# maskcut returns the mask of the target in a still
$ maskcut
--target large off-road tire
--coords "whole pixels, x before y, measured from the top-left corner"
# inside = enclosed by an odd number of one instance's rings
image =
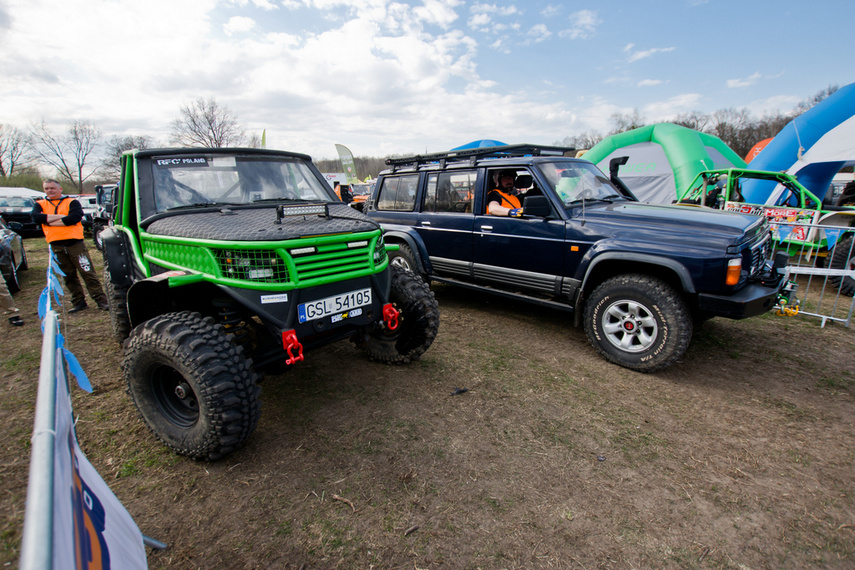
[[[379,327],[371,332],[361,346],[363,352],[373,360],[393,364],[403,364],[419,358],[430,346],[436,337],[439,325],[439,307],[434,295],[425,281],[415,273],[393,265],[390,270],[392,279],[390,297],[390,301],[400,313],[397,327],[394,331],[384,327]]]
[[[125,344],[125,356],[122,364],[128,392],[146,423],[156,436],[175,452],[199,460],[216,460],[239,448],[255,429],[260,415],[259,388],[251,363],[222,327],[209,318],[203,318],[198,313],[176,312],[158,316],[136,327]]]
[[[613,277],[600,284],[587,300],[585,311],[585,328],[589,341],[606,360],[624,367],[641,372],[651,372],[663,369],[672,364],[684,354],[691,340],[693,328],[691,315],[680,295],[668,284],[656,278],[638,274],[631,274]]]
[[[853,251],[853,238],[849,237],[838,242],[834,249],[834,253],[830,261],[829,269],[846,269],[851,270],[855,269],[855,251]],[[831,283],[838,287],[841,294],[849,296],[855,295],[855,279],[847,276],[833,276],[828,279]]]
[[[401,243],[398,251],[389,251],[389,261],[391,266],[401,268],[411,272],[418,273],[415,256],[411,248],[406,243]]]
[[[127,295],[129,287],[126,285],[118,285],[112,282],[110,271],[105,260],[102,283],[105,294],[108,300],[110,317],[114,338],[121,344],[130,335],[131,329],[129,314],[127,306]]]
[[[22,246],[22,258],[18,268],[19,271],[28,270],[29,268],[27,256],[25,249]]]

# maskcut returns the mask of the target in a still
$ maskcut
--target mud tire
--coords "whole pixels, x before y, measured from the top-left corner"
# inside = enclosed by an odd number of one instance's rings
[[[114,338],[120,343],[124,342],[129,336],[131,332],[131,327],[127,303],[127,295],[129,286],[123,285],[117,285],[112,281],[110,272],[105,258],[102,283],[104,291],[108,301],[111,325],[113,332]]]
[[[177,453],[198,460],[216,460],[240,448],[256,428],[260,414],[259,387],[251,363],[221,325],[215,324],[211,317],[203,318],[198,313],[178,312],[160,315],[136,327],[125,344],[125,356],[122,364],[128,392],[147,425],[162,442]]]
[[[853,251],[853,237],[850,236],[838,242],[834,249],[834,254],[830,260],[829,269],[855,269],[855,251]],[[855,279],[848,276],[832,276],[828,280],[839,289],[840,293],[847,296],[851,296],[855,295]]]
[[[589,341],[606,360],[626,368],[642,372],[652,372],[664,369],[683,356],[690,342],[693,330],[692,317],[683,300],[671,286],[657,278],[636,274],[616,276],[602,283],[595,289],[586,303],[584,325]]]
[[[400,313],[398,329],[390,330],[384,326],[374,329],[363,342],[361,348],[366,355],[373,360],[390,364],[405,364],[417,359],[429,348],[437,335],[439,324],[439,307],[434,295],[425,281],[415,273],[398,266],[391,266],[391,284],[390,301]]]

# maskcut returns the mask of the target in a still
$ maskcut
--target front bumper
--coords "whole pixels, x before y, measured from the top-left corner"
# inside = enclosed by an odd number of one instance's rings
[[[698,294],[698,309],[705,314],[733,319],[742,319],[760,315],[769,311],[778,303],[782,295],[789,297],[790,293],[794,288],[789,279],[789,268],[772,266],[769,270],[767,278],[758,283],[750,284],[731,294],[721,295],[702,293]]]

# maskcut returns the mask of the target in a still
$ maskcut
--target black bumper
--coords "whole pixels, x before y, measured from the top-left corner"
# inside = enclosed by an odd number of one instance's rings
[[[777,304],[779,296],[788,282],[788,275],[780,275],[776,284],[772,286],[765,284],[750,284],[734,293],[726,295],[718,295],[702,293],[698,295],[698,307],[701,312],[711,315],[733,319],[742,319],[760,315],[770,310]]]

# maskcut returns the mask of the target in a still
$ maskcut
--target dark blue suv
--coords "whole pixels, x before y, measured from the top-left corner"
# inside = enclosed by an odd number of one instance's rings
[[[392,263],[416,272],[433,281],[458,285],[575,312],[577,325],[583,324],[591,344],[609,361],[631,369],[648,372],[663,369],[681,357],[691,340],[694,324],[715,316],[740,319],[765,313],[787,295],[786,255],[771,261],[772,243],[768,223],[762,218],[686,206],[640,204],[616,176],[617,163],[608,178],[590,162],[565,156],[574,149],[528,145],[509,145],[386,160],[391,168],[381,173],[366,212],[384,227],[386,243],[399,245],[399,251],[390,253]],[[505,195],[509,202],[497,208]],[[495,192],[502,182],[504,194]]]

